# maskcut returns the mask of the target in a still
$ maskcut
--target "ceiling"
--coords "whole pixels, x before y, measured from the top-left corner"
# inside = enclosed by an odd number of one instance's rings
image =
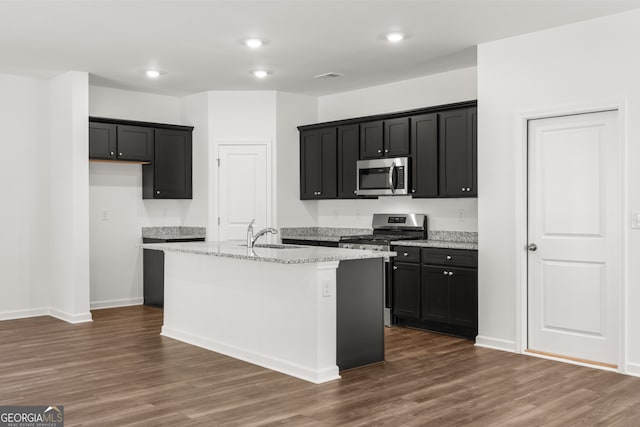
[[[314,95],[329,94],[476,65],[476,46],[481,43],[638,8],[640,1],[631,0],[501,1],[380,1],[320,1],[306,0],[284,1],[188,1],[141,0],[137,1],[43,1],[0,1],[0,72],[41,77],[51,77],[67,70],[88,71],[93,85],[179,96],[209,90],[277,90]],[[390,44],[383,36],[390,31],[403,31],[408,37],[398,44]],[[247,36],[266,39],[266,44],[258,49],[250,49],[242,43]],[[166,73],[154,80],[148,79],[142,71],[154,67]],[[265,79],[257,80],[249,71],[264,67],[272,73]],[[344,77],[314,80],[313,76],[327,72],[343,73]]]

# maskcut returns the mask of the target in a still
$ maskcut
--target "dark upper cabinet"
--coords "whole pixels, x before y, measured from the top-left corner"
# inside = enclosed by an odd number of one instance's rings
[[[411,319],[420,319],[420,307],[421,303],[420,292],[420,265],[416,263],[394,262],[392,269],[392,284],[393,294],[392,303],[393,315]]]
[[[138,161],[153,161],[154,137],[154,129],[139,126],[117,125],[117,158],[121,160]]]
[[[301,177],[300,196],[301,199],[328,199],[337,197],[337,131],[335,127],[301,132],[300,137],[300,173]]]
[[[116,159],[117,144],[116,125],[105,123],[97,123],[89,122],[89,158],[98,159]]]
[[[409,134],[410,134],[409,126],[410,118],[397,118],[384,121],[384,156],[390,157],[408,156],[410,152]]]
[[[477,180],[476,164],[477,150],[477,109],[474,107],[443,112],[439,114],[439,195],[447,197],[474,197],[478,194],[476,186]]]
[[[130,161],[151,162],[153,159],[154,135],[154,129],[146,127],[123,125],[109,123],[89,122],[89,158],[94,159],[117,160]]]
[[[384,121],[372,122],[364,123],[360,125],[360,159],[372,159],[379,158],[384,156]]]
[[[408,156],[410,148],[409,139],[409,118],[397,118],[380,121],[365,123],[360,126],[360,159],[372,159],[384,157],[391,157]]]
[[[337,156],[338,172],[337,176],[338,186],[338,198],[345,199],[356,198],[357,174],[356,165],[359,158],[359,124],[338,127],[337,142]]]
[[[411,146],[412,162],[411,166],[412,180],[412,185],[411,192],[413,197],[438,197],[438,115],[434,113],[411,117]]]
[[[155,129],[155,146],[153,163],[149,165],[143,165],[143,199],[192,199],[192,132],[183,130]]]

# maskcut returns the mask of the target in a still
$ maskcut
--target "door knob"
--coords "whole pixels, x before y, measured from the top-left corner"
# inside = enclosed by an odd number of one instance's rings
[[[532,252],[536,251],[537,249],[537,245],[534,243],[530,243],[527,247],[528,250]]]

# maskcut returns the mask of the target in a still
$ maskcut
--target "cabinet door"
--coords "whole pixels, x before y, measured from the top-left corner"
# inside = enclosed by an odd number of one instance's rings
[[[449,323],[458,325],[477,328],[477,270],[467,269],[453,268],[449,270]]]
[[[422,312],[422,319],[443,322],[447,322],[449,310],[449,289],[448,282],[449,278],[448,273],[451,270],[444,267],[421,266],[421,276],[422,298],[421,302]]]
[[[384,121],[384,152],[385,156],[397,157],[398,156],[408,156],[410,151],[409,136],[409,118],[398,118]]]
[[[189,131],[167,130],[155,129],[155,152],[153,166],[154,192],[154,198],[171,199],[192,199],[192,133]]]
[[[360,125],[360,159],[369,159],[384,157],[384,146],[383,142],[384,138],[384,131],[383,121],[373,122],[365,123]]]
[[[472,115],[469,108],[442,112],[439,116],[439,190],[440,196],[459,197],[467,197],[475,195],[475,186],[473,178],[475,168],[474,161],[474,135],[472,123]]]
[[[472,152],[470,163],[470,187],[467,196],[477,197],[477,108],[468,108],[468,124],[469,122],[468,137],[471,140]]]
[[[154,137],[154,129],[137,126],[117,125],[117,158],[122,160],[141,161],[153,161]]]
[[[333,128],[323,129],[319,130],[319,139],[321,147],[321,165],[320,169],[321,179],[320,177],[321,187],[317,198],[326,199],[337,198],[337,177],[338,173],[337,168],[337,130],[334,126]]]
[[[417,116],[411,118],[411,131],[412,181],[412,197],[438,197],[438,117],[436,113]]]
[[[338,166],[338,198],[345,199],[356,198],[357,173],[356,166],[359,154],[359,125],[351,125],[349,126],[343,126],[338,128],[338,150],[337,154]]]
[[[404,318],[416,319],[420,319],[420,265],[411,263],[394,262],[392,272],[393,302],[393,315]]]
[[[110,124],[89,122],[89,158],[96,159],[116,159],[116,125]]]
[[[316,199],[321,189],[321,148],[317,129],[310,131],[302,131],[300,134],[300,199]]]

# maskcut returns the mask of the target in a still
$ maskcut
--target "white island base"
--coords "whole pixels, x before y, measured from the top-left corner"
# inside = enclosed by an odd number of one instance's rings
[[[321,383],[340,378],[336,357],[336,270],[340,261],[293,264],[249,261],[241,259],[165,251],[165,293],[163,335],[315,383]]]

